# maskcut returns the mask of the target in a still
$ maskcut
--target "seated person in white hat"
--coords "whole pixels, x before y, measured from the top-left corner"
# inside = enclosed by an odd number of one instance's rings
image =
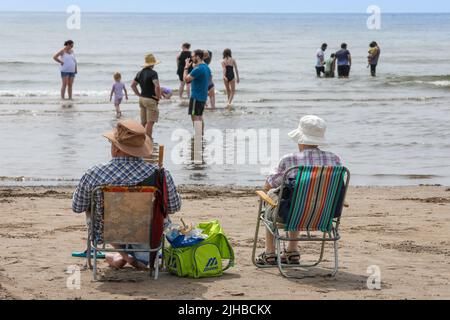
[[[293,139],[298,145],[299,151],[285,156],[281,160],[278,166],[268,178],[266,182],[265,189],[270,197],[277,201],[279,188],[283,182],[284,176],[288,169],[298,166],[342,166],[340,157],[330,152],[322,151],[318,146],[326,145],[325,134],[327,126],[326,122],[319,117],[310,115],[302,118],[297,129],[289,133],[289,137]],[[273,235],[266,229],[266,237],[265,252],[258,257],[258,264],[263,265],[277,265],[277,258]],[[298,250],[298,242],[289,242],[287,251],[282,254],[283,263],[300,264],[300,254]],[[291,232],[290,237],[294,238],[298,236],[298,233]],[[291,178],[295,178],[297,172],[293,170]]]
[[[91,193],[97,187],[106,185],[119,186],[135,186],[141,183],[153,175],[159,168],[152,164],[147,163],[142,159],[151,157],[153,149],[152,141],[146,134],[143,126],[137,122],[132,120],[125,120],[117,123],[116,129],[112,132],[104,134],[104,137],[108,139],[111,143],[111,152],[112,160],[107,163],[94,166],[85,173],[75,191],[73,197],[72,209],[76,213],[86,212],[88,227],[90,224],[90,219]],[[141,261],[134,255],[129,255],[125,253],[106,255],[106,260],[111,267],[118,268],[124,267],[127,263],[139,269],[145,269],[147,261]],[[168,196],[168,206],[167,210],[170,215],[179,211],[181,207],[181,199],[176,189],[174,182],[170,173],[166,170],[165,172],[167,184]],[[101,223],[101,217],[103,216],[102,207],[98,205],[96,215],[98,218],[96,225],[97,229]],[[101,191],[96,195],[98,204],[102,196]]]

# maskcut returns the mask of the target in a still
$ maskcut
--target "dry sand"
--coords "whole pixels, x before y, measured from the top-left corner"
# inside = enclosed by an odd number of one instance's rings
[[[71,257],[71,251],[84,249],[86,235],[84,217],[71,212],[71,188],[0,188],[0,236],[2,247],[0,258],[0,299],[445,299],[450,299],[450,189],[443,187],[423,187],[400,188],[351,188],[348,199],[350,207],[345,210],[342,220],[340,250],[341,270],[335,279],[321,277],[290,280],[282,278],[276,270],[265,271],[257,270],[250,261],[251,248],[256,218],[257,200],[252,191],[247,189],[204,189],[192,187],[181,188],[184,200],[182,212],[173,218],[183,217],[185,221],[196,222],[219,219],[234,246],[237,259],[237,265],[220,278],[198,280],[177,278],[163,273],[158,281],[150,280],[147,274],[127,268],[121,271],[112,271],[101,261],[100,267],[103,280],[98,282],[91,281],[91,271],[83,269],[85,260]],[[78,265],[81,269],[81,290],[70,290],[66,288],[66,268],[71,265]],[[367,289],[367,268],[372,265],[380,266],[383,289],[374,291]],[[332,252],[328,246],[326,265],[331,266]],[[310,245],[303,245],[303,253],[314,252]]]

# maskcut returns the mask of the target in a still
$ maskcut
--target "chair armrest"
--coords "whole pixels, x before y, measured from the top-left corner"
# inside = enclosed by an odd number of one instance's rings
[[[256,191],[256,193],[260,198],[261,199],[268,204],[273,207],[275,207],[277,206],[277,202],[276,204],[264,191]]]

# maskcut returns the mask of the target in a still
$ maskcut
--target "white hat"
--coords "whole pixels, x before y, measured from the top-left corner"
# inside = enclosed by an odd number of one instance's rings
[[[302,118],[299,125],[298,129],[293,131],[288,134],[290,138],[291,138],[298,144],[317,146],[321,146],[326,145],[325,133],[327,128],[327,123],[322,119],[316,116],[309,115]]]

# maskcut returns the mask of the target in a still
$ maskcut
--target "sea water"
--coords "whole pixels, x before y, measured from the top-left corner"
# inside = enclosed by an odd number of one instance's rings
[[[143,62],[144,55],[151,52],[162,62],[156,67],[162,86],[178,89],[175,59],[181,44],[186,41],[192,43],[192,49],[207,49],[213,52],[212,68],[217,92],[217,110],[205,112],[206,129],[216,129],[225,134],[227,130],[261,130],[278,131],[279,156],[296,151],[296,144],[287,137],[288,132],[296,128],[301,117],[308,114],[321,115],[328,123],[328,149],[340,155],[351,172],[353,185],[387,185],[450,184],[450,14],[383,14],[381,30],[368,30],[366,23],[368,15],[348,14],[116,14],[82,13],[80,30],[68,30],[66,26],[67,15],[63,13],[0,13],[0,185],[74,185],[89,166],[110,160],[109,144],[100,134],[112,129],[116,123],[114,107],[109,101],[114,72],[121,72],[131,98],[122,105],[124,117],[139,120],[139,109],[136,97],[131,93],[130,84]],[[203,166],[190,163],[191,155],[184,154],[185,164],[173,159],[180,155],[172,152],[180,142],[173,139],[174,131],[182,129],[192,133],[192,124],[185,105],[178,100],[176,92],[172,101],[162,102],[160,120],[155,129],[155,141],[166,146],[165,165],[173,174],[178,184],[198,184],[258,186],[264,183],[266,173],[257,163],[216,163],[205,159]],[[354,58],[350,80],[317,79],[315,73],[315,53],[323,42],[328,43],[327,57],[345,41]],[[60,81],[59,66],[51,58],[67,39],[75,40],[75,52],[79,65],[74,87],[74,103],[62,104],[59,97]],[[231,48],[241,75],[233,111],[227,111],[220,60],[224,48]],[[367,67],[368,43],[378,41],[382,51],[377,78],[371,78]],[[234,152],[224,144],[224,154]]]

